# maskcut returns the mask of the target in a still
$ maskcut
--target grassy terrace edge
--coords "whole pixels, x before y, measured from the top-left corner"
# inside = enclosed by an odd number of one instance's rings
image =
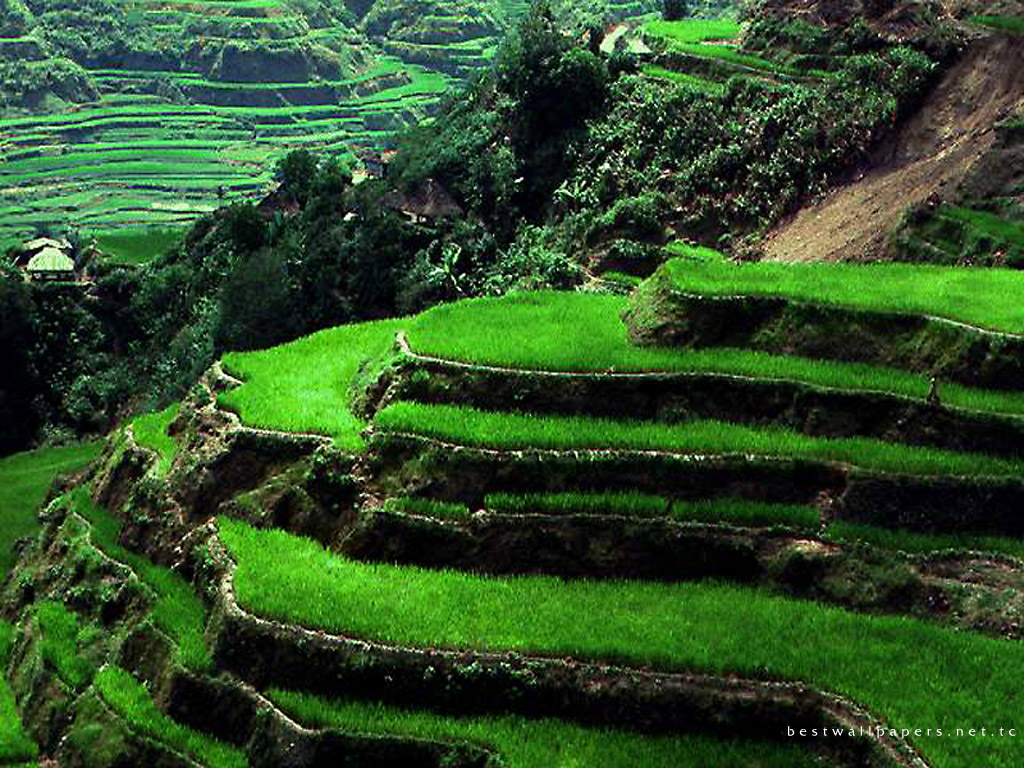
[[[494,717],[455,717],[424,711],[414,711],[373,703],[327,699],[299,692],[274,689],[267,693],[270,700],[292,718],[308,727],[337,729],[344,732],[371,735],[381,734],[443,742],[466,741],[495,747],[506,768],[561,767],[586,765],[599,768],[728,768],[739,765],[756,766],[760,768],[810,768],[818,763],[808,754],[793,746],[739,741],[723,741],[701,736],[673,736],[642,734],[621,730],[586,727],[555,719],[530,719],[516,716]]]
[[[1015,704],[1019,687],[1015,672],[1024,651],[1019,643],[944,629],[910,618],[855,615],[835,608],[714,584],[565,581],[548,577],[499,578],[397,566],[360,564],[329,552],[316,543],[279,531],[260,531],[238,521],[219,519],[220,538],[235,561],[234,586],[240,607],[264,618],[394,645],[534,653],[629,664],[799,681],[850,697],[897,728],[928,729],[910,737],[935,768],[970,768],[981,765],[1011,768],[1024,762],[1024,746],[1008,736],[992,735],[992,729],[1024,727],[1024,713]],[[934,732],[986,723],[989,738],[951,738]]]
[[[725,261],[672,258],[660,268],[679,292],[692,295],[715,297],[774,297],[809,303],[851,308],[865,311],[927,317],[962,324],[983,332],[1017,336],[1024,336],[1024,309],[1014,298],[1024,292],[1024,274],[1017,270],[995,268],[979,269],[900,263],[870,265],[762,262],[737,264]]]
[[[675,425],[571,416],[538,416],[514,412],[483,411],[467,407],[400,402],[392,404],[377,413],[372,424],[382,431],[419,435],[459,445],[502,450],[630,450],[692,455],[731,455],[761,458],[799,459],[840,464],[876,472],[919,475],[1018,477],[1024,470],[1020,462],[943,450],[901,445],[868,438],[815,438],[777,427],[753,428],[717,421],[695,421]]]
[[[365,445],[360,433],[367,426],[350,411],[353,383],[363,362],[383,356],[394,343],[397,332],[406,332],[413,353],[473,365],[506,367],[519,370],[585,374],[636,373],[716,375],[796,382],[812,387],[853,392],[884,393],[924,402],[928,391],[927,377],[894,368],[787,357],[740,349],[691,350],[641,347],[630,344],[620,317],[627,300],[617,296],[585,293],[530,292],[440,305],[417,316],[335,327],[265,351],[227,353],[222,362],[225,369],[244,383],[218,397],[218,405],[237,414],[250,427],[330,436],[342,450],[360,451]],[[943,386],[943,401],[949,407],[995,414],[1024,415],[1024,394],[968,388],[949,382]]]

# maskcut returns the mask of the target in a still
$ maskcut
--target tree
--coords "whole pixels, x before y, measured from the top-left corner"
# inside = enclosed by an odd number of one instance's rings
[[[280,185],[283,192],[290,195],[301,205],[305,205],[309,197],[314,181],[317,176],[319,161],[316,155],[308,150],[300,149],[288,153],[278,163],[275,169],[275,176]]]
[[[663,18],[668,21],[674,21],[683,19],[689,16],[688,0],[664,0],[663,14]]]

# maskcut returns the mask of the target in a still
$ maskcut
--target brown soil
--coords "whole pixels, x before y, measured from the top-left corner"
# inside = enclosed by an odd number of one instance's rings
[[[996,123],[1010,115],[1024,113],[1024,39],[997,36],[976,40],[962,59],[952,67],[921,108],[851,181],[830,193],[821,203],[805,208],[768,237],[763,245],[767,260],[792,261],[872,260],[884,257],[888,235],[908,208],[926,201],[951,199],[957,185],[994,145]]]

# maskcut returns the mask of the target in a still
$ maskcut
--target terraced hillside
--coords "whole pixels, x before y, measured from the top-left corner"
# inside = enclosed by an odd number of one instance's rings
[[[475,74],[490,62],[501,36],[525,11],[529,3],[487,0],[466,4],[382,1],[320,7],[285,0],[99,1],[75,11],[63,0],[38,0],[7,5],[0,20],[0,153],[0,243],[40,230],[73,227],[95,232],[189,221],[230,199],[255,197],[269,189],[273,161],[292,148],[308,148],[339,154],[387,145],[392,134],[427,116],[452,84]],[[609,19],[650,11],[648,2],[610,2]]]
[[[1019,376],[1019,272],[907,267],[735,266],[702,250],[675,247],[677,256],[628,298],[602,293],[527,293],[441,305],[415,317],[337,327],[275,349],[227,355],[181,405],[137,419],[111,437],[88,482],[56,500],[4,594],[4,613],[13,626],[9,677],[25,727],[45,754],[74,765],[107,765],[113,758],[173,765],[439,765],[754,766],[1018,766],[1021,588],[1023,584],[1024,386]],[[975,300],[967,309],[954,299],[960,290]]]

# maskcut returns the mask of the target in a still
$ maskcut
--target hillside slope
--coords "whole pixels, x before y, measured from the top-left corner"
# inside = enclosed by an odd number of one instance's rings
[[[1024,71],[1018,66],[1024,51],[1024,39],[996,36],[976,41],[959,63],[952,67],[918,112],[847,184],[838,188],[817,205],[805,208],[766,239],[765,252],[768,259],[788,261],[870,259],[884,255],[887,237],[908,208],[933,198],[947,196],[995,144],[995,124],[1024,110]]]

